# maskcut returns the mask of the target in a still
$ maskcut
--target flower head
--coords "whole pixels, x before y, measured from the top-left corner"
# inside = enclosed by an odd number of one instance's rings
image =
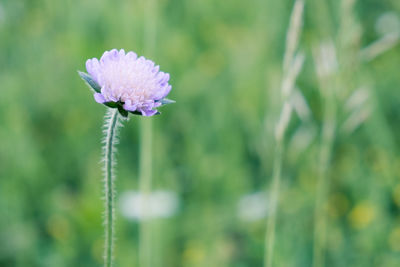
[[[127,116],[129,112],[146,116],[151,116],[159,113],[155,108],[165,104],[174,102],[165,98],[171,90],[171,85],[168,84],[170,74],[159,71],[159,66],[156,66],[153,61],[138,56],[133,52],[125,53],[124,49],[118,50],[114,49],[104,53],[99,61],[97,58],[90,59],[86,61],[86,68],[89,75],[79,72],[80,76],[84,79],[95,92],[94,97],[97,102],[113,108],[118,108],[122,115]]]

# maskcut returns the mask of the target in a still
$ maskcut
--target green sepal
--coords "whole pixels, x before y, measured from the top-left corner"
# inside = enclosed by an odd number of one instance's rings
[[[126,118],[127,116],[128,118],[128,114],[129,114],[127,110],[126,112],[125,108],[124,110],[122,106],[118,105],[118,110],[121,115]]]
[[[164,98],[164,99],[157,101],[162,104],[160,105],[162,106],[164,105],[176,103],[176,101],[170,99]]]
[[[106,105],[107,107],[114,108],[118,108],[119,107],[119,103],[117,102],[106,102],[102,104]]]
[[[127,111],[130,113],[134,115],[137,115],[142,116],[142,113],[138,111],[134,110],[136,111]]]
[[[80,71],[78,71],[78,73],[80,76],[86,83],[89,87],[95,91],[95,92],[100,93],[101,89],[101,88],[96,81],[94,81],[92,77],[88,74]]]

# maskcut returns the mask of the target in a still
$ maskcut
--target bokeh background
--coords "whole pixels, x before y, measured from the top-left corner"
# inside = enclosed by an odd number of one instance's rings
[[[267,200],[274,156],[273,128],[279,115],[279,94],[285,38],[293,1],[271,0],[227,1],[205,0],[180,1],[156,0],[152,11],[148,13],[146,1],[52,0],[0,0],[0,267],[101,266],[103,253],[101,146],[101,129],[105,107],[94,102],[92,94],[75,72],[83,69],[86,59],[100,56],[106,49],[123,48],[151,58],[170,74],[173,89],[170,95],[177,103],[163,108],[162,115],[153,118],[153,190],[168,192],[166,201],[173,199],[172,208],[162,216],[152,220],[152,267],[200,266],[262,266],[266,220],[270,213]],[[306,60],[297,82],[308,116],[306,122],[294,114],[286,135],[274,262],[276,266],[311,266],[314,226],[314,212],[323,105],[311,49],[327,40],[335,44],[339,70],[346,79],[341,84],[347,92],[366,91],[369,99],[362,103],[363,117],[357,109],[352,114],[356,117],[345,126],[349,115],[345,112],[339,113],[329,173],[327,254],[325,266],[400,266],[400,105],[400,46],[396,44],[400,30],[400,2],[396,0],[358,0],[348,15],[343,12],[352,1],[306,1],[304,25],[299,49],[305,52]],[[140,131],[140,117],[131,117],[121,132],[118,159],[116,188],[119,196],[138,190]],[[116,266],[138,266],[138,219],[128,212],[129,202],[117,205]],[[390,33],[395,41],[385,51],[370,59],[359,59],[362,49]],[[154,22],[155,36],[154,49],[147,49],[145,28],[149,21]],[[345,109],[350,93],[338,102],[339,112]]]

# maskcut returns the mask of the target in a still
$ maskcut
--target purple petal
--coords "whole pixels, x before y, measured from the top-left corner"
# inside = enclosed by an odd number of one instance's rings
[[[152,116],[156,114],[157,112],[157,110],[145,109],[140,109],[142,110],[138,110],[142,113],[143,116]]]
[[[99,83],[98,79],[100,66],[99,61],[95,58],[91,59],[88,59],[86,62],[86,68],[89,75],[98,83]]]
[[[119,100],[119,99],[112,95],[108,95],[110,96],[108,97],[110,101],[114,102],[118,102]]]
[[[160,68],[160,66],[158,65],[154,67],[152,71],[152,73],[158,73]]]
[[[103,86],[101,89],[101,93],[106,100],[106,102],[110,101],[114,102],[118,102],[119,100],[119,98],[115,97],[112,92],[112,91],[107,88],[108,87]]]
[[[102,104],[106,102],[106,100],[102,94],[100,93],[95,93],[94,96],[96,102]]]
[[[161,83],[165,81],[166,73],[165,73],[161,71],[157,73],[156,78],[159,83]]]
[[[162,81],[159,82],[161,83],[167,83],[169,81],[170,77],[169,73],[165,73],[164,77],[163,77]]]
[[[125,56],[125,50],[124,49],[120,49],[119,53],[119,57],[121,57]]]
[[[153,104],[153,108],[155,108],[160,106],[163,104],[160,102],[156,102]]]
[[[131,59],[132,61],[137,59],[137,57],[136,53],[132,52],[128,52],[126,55],[130,61]]]
[[[138,64],[145,64],[143,63],[147,60],[142,56],[140,56],[137,60]]]
[[[164,98],[168,95],[171,90],[172,86],[170,85],[166,86],[161,88],[163,89],[159,89],[161,90],[156,94],[155,99],[156,100],[160,100]]]
[[[145,65],[151,69],[153,69],[155,65],[155,63],[151,60],[146,60],[146,61]]]
[[[114,49],[110,50],[112,51],[105,51],[100,60],[100,62],[105,63],[110,62],[108,61],[113,61],[119,58],[119,54],[118,50]]]
[[[128,111],[136,111],[137,107],[137,105],[132,104],[131,101],[127,101],[123,106],[124,109]]]

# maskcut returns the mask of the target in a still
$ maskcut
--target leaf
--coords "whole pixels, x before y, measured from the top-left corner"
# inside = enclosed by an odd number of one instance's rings
[[[164,105],[176,103],[176,101],[169,99],[165,98],[159,101],[163,107],[163,105]]]
[[[94,81],[90,75],[86,73],[79,71],[78,72],[78,73],[82,79],[86,82],[89,87],[95,91],[95,92],[100,93],[101,89],[101,88],[96,81]]]

